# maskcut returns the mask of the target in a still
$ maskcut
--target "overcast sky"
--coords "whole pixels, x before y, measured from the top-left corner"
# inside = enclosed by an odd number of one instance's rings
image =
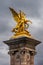
[[[29,28],[30,29],[28,29],[34,38],[42,42],[41,44],[40,44],[36,47],[37,55],[35,55],[35,65],[43,65],[43,0],[0,0],[0,65],[10,65],[10,58],[8,54],[7,55],[8,50],[8,46],[3,43],[3,41],[7,40],[12,36],[12,32],[11,31],[14,26],[15,26],[16,22],[15,23],[13,19],[10,11],[9,8],[10,7],[14,8],[17,12],[20,10],[24,11],[28,19],[32,21],[32,23]]]

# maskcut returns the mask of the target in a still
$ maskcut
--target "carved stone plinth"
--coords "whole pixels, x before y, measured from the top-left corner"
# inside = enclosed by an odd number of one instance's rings
[[[3,42],[9,46],[9,50],[8,54],[10,55],[10,65],[34,65],[34,56],[36,52],[35,47],[37,45],[41,42],[34,39],[25,37],[20,37],[22,38],[11,39]]]

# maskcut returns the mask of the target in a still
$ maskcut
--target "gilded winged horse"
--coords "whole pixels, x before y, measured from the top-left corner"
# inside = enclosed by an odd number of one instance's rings
[[[12,14],[14,19],[17,23],[16,27],[14,28],[13,28],[12,32],[16,32],[14,33],[19,32],[21,32],[25,30],[27,27],[28,29],[28,25],[27,22],[33,23],[31,21],[26,19],[25,13],[20,10],[20,12],[18,14],[13,8],[9,8]]]

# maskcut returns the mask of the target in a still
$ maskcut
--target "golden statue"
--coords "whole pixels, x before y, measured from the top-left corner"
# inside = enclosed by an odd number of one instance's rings
[[[16,32],[15,33],[13,36],[13,38],[14,38],[18,36],[23,36],[24,35],[31,36],[31,34],[26,30],[29,26],[29,24],[27,22],[33,23],[31,21],[26,19],[25,13],[20,10],[20,12],[18,14],[13,8],[9,8],[12,14],[14,19],[17,23],[16,27],[14,28],[13,28],[12,32]]]

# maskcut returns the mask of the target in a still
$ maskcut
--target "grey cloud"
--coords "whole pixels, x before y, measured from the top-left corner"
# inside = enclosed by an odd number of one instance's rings
[[[13,18],[7,17],[2,17],[4,18],[0,18],[0,34],[3,34],[10,33],[13,27],[14,25],[15,27],[15,22],[11,19]],[[8,18],[9,18],[9,19],[8,20]]]
[[[42,51],[43,47],[43,43],[42,43],[40,44],[36,47],[36,50],[37,54],[35,56],[35,61],[34,59],[35,63],[33,64],[38,65],[43,64],[42,60],[43,62],[43,49]]]
[[[43,60],[38,60],[40,59],[34,61],[36,62],[33,64],[38,65],[43,65]],[[37,58],[38,58],[38,57],[37,56]]]
[[[37,65],[43,65],[43,60],[40,60]]]
[[[6,55],[0,53],[0,64],[3,65],[9,65],[9,57],[10,56]]]
[[[40,7],[40,1],[38,0],[26,0],[28,1],[24,0],[11,0],[13,1],[9,0],[5,1],[7,0],[2,1],[4,0],[0,1],[0,5],[2,5],[0,7],[3,14],[5,13],[6,15],[8,13],[9,15],[8,8],[9,6],[13,7],[17,10],[18,9],[19,10],[20,9],[24,11],[28,16],[35,17],[40,17],[39,9]]]
[[[24,0],[23,1],[21,0],[17,0],[19,1],[15,0],[17,1],[13,0],[12,3],[15,4],[16,8],[19,9],[24,10],[24,13],[25,11],[27,15],[33,17],[40,17],[39,10],[40,5],[40,1],[38,0],[26,0],[28,1]],[[14,6],[13,4],[12,6]]]
[[[43,42],[43,23],[42,20],[39,21],[39,23],[37,21],[33,21],[36,22],[37,24],[33,25],[30,26],[30,28],[28,29],[31,33],[33,36],[34,37],[38,39]],[[37,25],[38,24],[38,25]],[[36,26],[35,26],[36,25]]]
[[[0,34],[1,34],[5,32],[6,30],[7,32],[8,26],[4,24],[3,24],[1,25],[0,26],[1,26],[0,31],[1,29]]]

